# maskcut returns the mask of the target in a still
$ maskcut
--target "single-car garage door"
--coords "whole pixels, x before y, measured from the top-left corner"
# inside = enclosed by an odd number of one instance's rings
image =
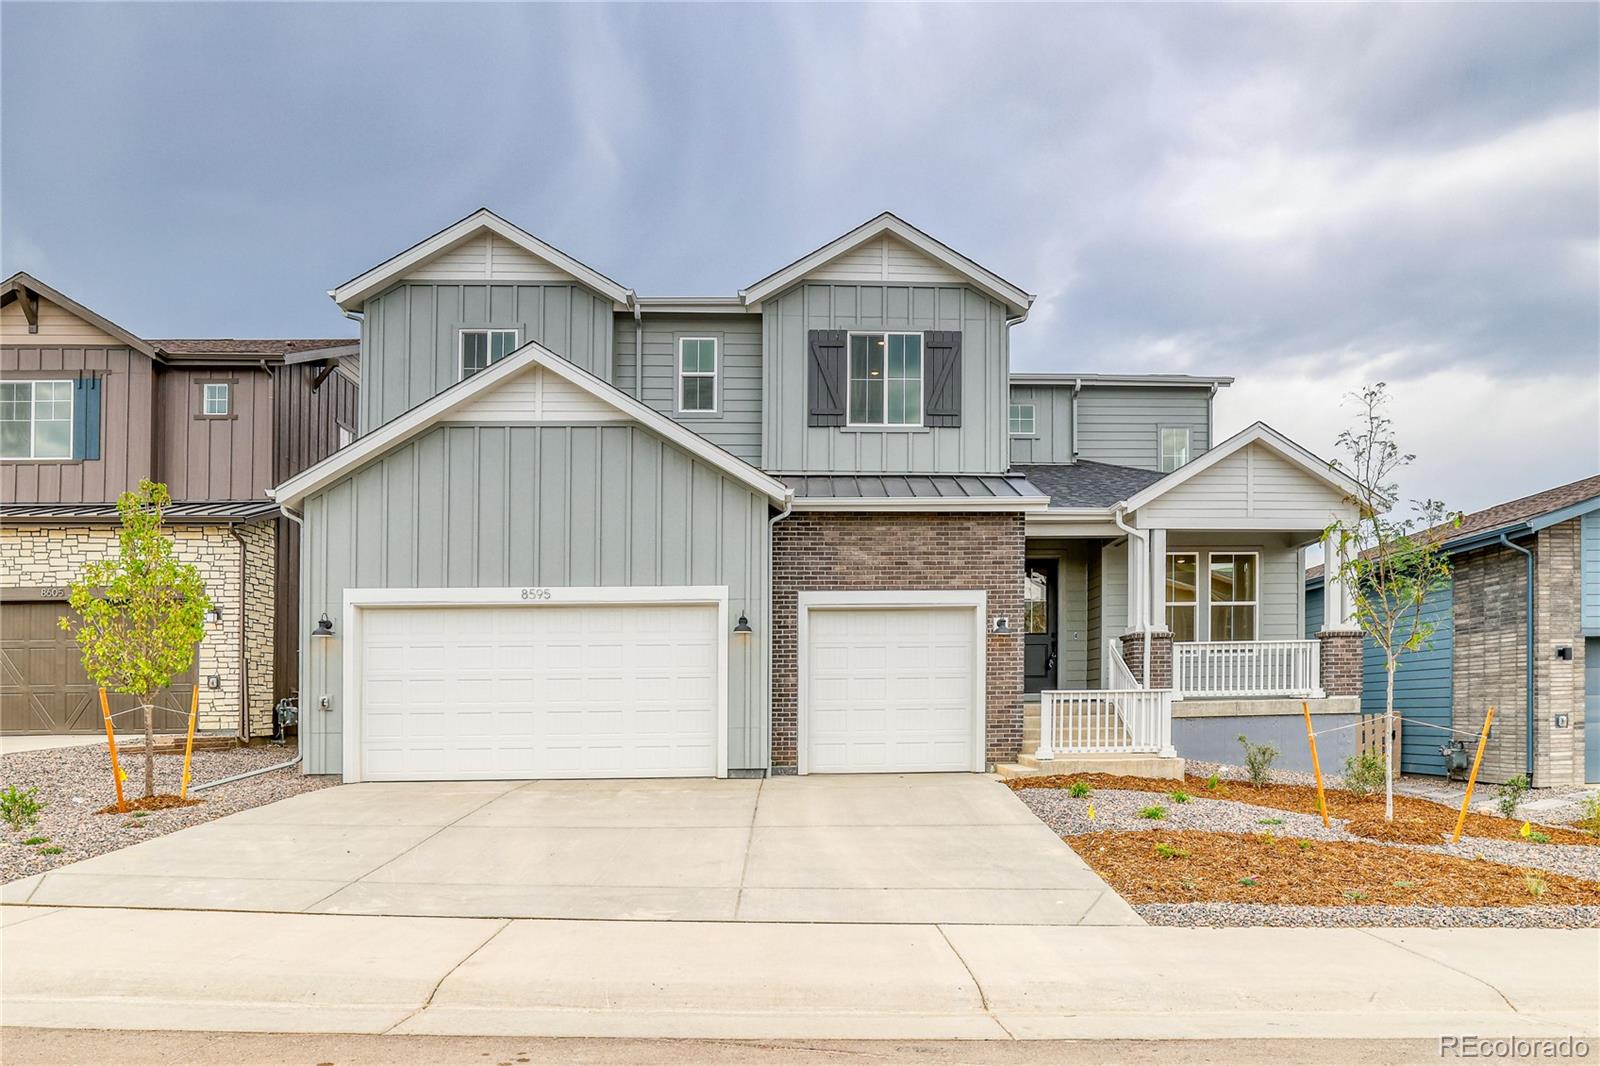
[[[359,778],[367,780],[423,780],[679,776],[714,776],[718,765],[719,637],[715,605],[610,605],[397,607],[361,611]]]
[[[810,609],[807,614],[805,745],[808,773],[944,771],[969,771],[975,768],[978,739],[975,721],[976,613],[967,607],[911,607],[886,609],[850,608]]]

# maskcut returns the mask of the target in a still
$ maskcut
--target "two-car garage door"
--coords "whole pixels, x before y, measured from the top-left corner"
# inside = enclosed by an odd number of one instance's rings
[[[361,611],[359,777],[368,780],[415,780],[674,776],[711,776],[717,773],[719,685],[718,608],[714,605],[605,604],[565,606],[382,607]]]

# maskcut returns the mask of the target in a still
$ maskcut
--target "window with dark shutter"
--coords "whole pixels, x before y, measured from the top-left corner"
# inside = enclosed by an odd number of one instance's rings
[[[957,427],[961,425],[961,371],[962,333],[958,331],[928,331],[923,334],[926,365],[924,383],[924,425],[931,427]]]
[[[808,334],[808,426],[842,426],[846,424],[846,358],[847,332],[843,330],[810,330]]]

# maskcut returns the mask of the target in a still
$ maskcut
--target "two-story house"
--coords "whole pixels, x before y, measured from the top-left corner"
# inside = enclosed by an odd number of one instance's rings
[[[273,733],[275,702],[298,688],[298,537],[286,535],[288,524],[265,490],[331,453],[357,429],[356,380],[340,357],[352,353],[351,340],[153,340],[142,338],[27,274],[18,273],[0,286],[0,730],[7,734],[96,733],[105,728],[95,689],[85,675],[76,643],[57,623],[69,611],[65,589],[86,563],[115,550],[118,497],[146,478],[166,483],[175,502],[166,514],[181,558],[199,567],[215,606],[192,670],[161,698],[158,729],[179,731],[187,726],[191,686],[199,685],[199,728],[247,737]],[[131,698],[113,699],[114,714],[131,706]],[[118,720],[118,728],[137,727],[137,716]]]
[[[1360,645],[1337,587],[1325,631],[1303,632],[1303,549],[1350,508],[1351,484],[1297,445],[1260,423],[1222,442],[1212,441],[1211,398],[1227,378],[1011,374],[1009,340],[1034,297],[896,216],[883,214],[729,296],[645,297],[484,209],[331,290],[340,308],[362,318],[360,437],[273,491],[303,533],[303,734],[306,770],[355,780],[940,771],[1136,760],[1164,773],[1242,731],[1274,736],[1300,720],[1302,696],[1323,716],[1354,714]]]

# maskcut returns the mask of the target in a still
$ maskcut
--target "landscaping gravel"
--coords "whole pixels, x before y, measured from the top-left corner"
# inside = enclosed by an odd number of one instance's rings
[[[35,788],[42,807],[37,824],[15,832],[5,825],[0,850],[0,883],[36,874],[236,812],[337,783],[335,777],[305,777],[296,766],[190,796],[203,801],[197,805],[149,812],[143,816],[93,813],[116,801],[106,744],[0,755],[0,787]],[[282,762],[293,757],[294,748],[262,743],[251,747],[193,752],[190,787]],[[181,781],[182,755],[156,755],[156,792],[177,794]],[[126,776],[125,795],[131,800],[143,794],[143,755],[118,752]],[[28,846],[22,841],[46,837],[46,842]]]
[[[1584,906],[1475,907],[1423,906],[1358,906],[1316,907],[1245,903],[1164,903],[1135,905],[1134,910],[1151,925],[1232,927],[1253,926],[1339,927],[1361,926],[1380,927],[1412,926],[1435,927],[1548,928],[1577,929],[1600,927],[1600,907]]]

